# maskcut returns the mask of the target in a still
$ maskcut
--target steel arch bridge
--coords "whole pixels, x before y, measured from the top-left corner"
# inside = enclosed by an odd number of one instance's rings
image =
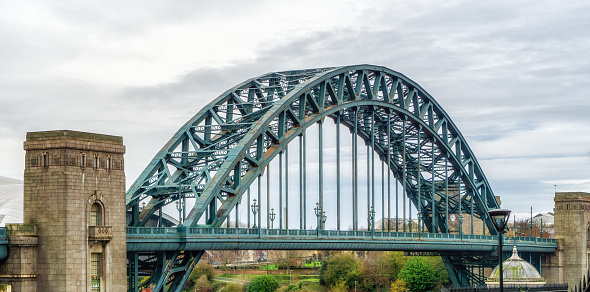
[[[485,175],[463,136],[442,107],[419,85],[402,74],[380,66],[356,65],[269,73],[247,80],[228,90],[204,107],[176,132],[172,138],[156,155],[126,193],[127,209],[131,215],[128,225],[128,259],[130,291],[150,284],[155,291],[180,291],[205,249],[343,249],[439,251],[455,285],[483,282],[482,268],[474,272],[494,249],[497,238],[488,210],[500,208]],[[323,125],[327,117],[335,121],[336,127],[336,197],[324,197]],[[298,144],[299,168],[298,213],[289,213],[287,180],[288,170],[282,162],[290,157],[286,154],[290,142]],[[306,193],[306,130],[317,123],[317,191],[311,194]],[[351,170],[347,169],[352,181],[351,194],[341,194],[341,130],[343,126],[349,129],[351,136]],[[182,215],[179,226],[172,228],[145,228],[150,218],[172,203]],[[254,209],[253,225],[244,228],[221,228],[244,199],[247,209]],[[367,191],[359,190],[359,137],[367,146]],[[381,203],[381,212],[375,209],[375,155],[381,164],[382,202],[387,188],[387,211]],[[519,239],[527,252],[548,253],[555,249],[555,242],[524,239]],[[279,192],[270,194],[268,164],[279,156]],[[398,215],[398,195],[395,204],[395,219],[391,214],[391,180],[402,191],[403,217]],[[324,213],[329,205],[336,205],[337,215],[335,230],[326,230]],[[317,230],[307,230],[308,201],[316,201]],[[270,208],[270,200],[279,201],[279,229],[273,229]],[[341,212],[349,213],[353,224],[350,231],[341,230]],[[474,220],[482,225],[484,235],[473,235]],[[139,284],[138,274],[150,270],[150,280]],[[472,222],[466,235],[463,229],[464,215]],[[267,178],[266,201],[262,194],[262,176]],[[291,217],[299,218],[298,229],[288,225]],[[455,217],[459,218],[458,232],[450,232]],[[388,220],[376,231],[375,218]],[[351,200],[352,209],[343,210],[343,200]],[[411,209],[416,209],[416,223],[405,224],[412,218]],[[367,219],[367,229],[359,227],[360,217]],[[255,203],[251,201],[250,187],[256,188]],[[266,228],[262,228],[265,206]],[[194,201],[193,207],[186,204],[187,199]],[[366,206],[359,206],[366,195]]]

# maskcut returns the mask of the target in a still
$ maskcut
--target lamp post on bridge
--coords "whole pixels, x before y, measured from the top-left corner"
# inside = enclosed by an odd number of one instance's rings
[[[314,209],[314,212],[317,218],[317,224],[316,228],[317,236],[319,237],[320,230],[322,217],[323,217],[322,209],[320,207],[319,203],[316,203],[316,205]]]
[[[325,224],[327,220],[326,212],[324,211],[322,211],[322,217],[321,221],[322,225],[322,229],[326,228],[325,227]]]
[[[274,220],[276,217],[276,213],[274,212],[274,208],[271,208],[271,213],[270,211],[269,217],[271,221],[271,229],[274,229]]]
[[[375,220],[375,215],[374,206],[371,206],[369,214],[370,220],[370,230],[372,234],[372,237],[376,236],[375,235],[375,223],[374,218]]]
[[[185,206],[185,202],[183,200],[182,202],[176,201],[176,207],[179,212],[179,226],[182,225],[182,210],[183,210]],[[180,201],[180,198],[179,199]]]
[[[502,234],[506,226],[508,219],[510,215],[511,211],[506,209],[495,209],[488,211],[488,213],[492,219],[492,223],[498,232],[499,242],[498,252],[499,270],[499,278],[500,292],[503,292],[503,273],[502,258],[503,260],[502,253],[502,239],[503,235]]]
[[[256,199],[253,199],[253,202],[250,207],[251,207],[251,210],[254,216],[254,224],[253,228],[257,228],[256,223],[256,215],[259,210],[259,206]]]

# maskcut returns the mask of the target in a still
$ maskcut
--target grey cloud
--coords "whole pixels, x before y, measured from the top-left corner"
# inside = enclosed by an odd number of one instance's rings
[[[98,35],[102,41],[120,41],[177,23],[210,17],[230,17],[260,9],[266,4],[237,3],[230,9],[219,9],[216,2],[201,3],[193,2],[174,3],[148,2],[137,7],[138,3],[96,2],[85,4],[44,4],[65,25],[80,26],[79,39],[71,39],[70,35],[41,35],[28,31],[12,30],[0,25],[0,36],[7,40],[0,49],[3,56],[0,66],[0,137],[23,136],[23,131],[68,128],[123,135],[129,150],[127,157],[127,175],[131,183],[156,152],[178,128],[202,107],[224,91],[247,79],[267,72],[366,63],[386,66],[411,78],[433,95],[467,138],[495,190],[507,205],[517,205],[526,212],[517,202],[529,200],[546,211],[552,205],[549,180],[584,178],[584,160],[574,159],[533,161],[491,151],[496,146],[521,152],[528,148],[545,157],[561,157],[579,154],[584,147],[576,135],[589,136],[584,126],[575,134],[570,131],[556,132],[546,138],[563,143],[560,148],[520,140],[521,145],[510,145],[512,136],[534,135],[540,129],[553,125],[570,128],[590,123],[589,102],[590,64],[586,56],[590,48],[587,33],[590,21],[586,16],[588,4],[522,2],[508,1],[501,2],[457,1],[437,7],[428,1],[419,4],[402,2],[362,11],[364,23],[327,30],[319,27],[301,37],[271,38],[257,45],[254,58],[222,67],[197,69],[179,76],[175,82],[139,87],[113,85],[107,90],[101,90],[99,85],[67,80],[54,81],[46,76],[33,80],[24,73],[66,62],[89,49],[95,53],[103,48],[93,48],[84,38],[83,30]],[[588,190],[589,185],[573,183],[561,186],[565,190]],[[537,169],[550,169],[557,161],[568,161],[559,170],[538,174]],[[507,168],[520,169],[506,178]],[[111,53],[104,49],[98,55],[108,58]],[[506,166],[507,158],[516,166]],[[143,58],[123,55],[117,57]]]

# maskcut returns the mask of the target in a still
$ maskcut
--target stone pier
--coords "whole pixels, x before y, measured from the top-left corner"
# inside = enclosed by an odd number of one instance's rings
[[[10,254],[5,264],[0,266],[0,283],[11,284],[12,291],[43,292],[83,291],[110,292],[126,291],[126,242],[124,150],[122,137],[63,130],[28,133],[24,146],[26,150],[24,184],[24,224],[8,225]]]

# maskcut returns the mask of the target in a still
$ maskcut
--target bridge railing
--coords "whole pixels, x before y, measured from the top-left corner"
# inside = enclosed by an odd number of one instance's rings
[[[430,233],[408,232],[368,231],[332,230],[311,230],[289,229],[264,229],[260,230],[257,228],[217,228],[195,227],[190,228],[176,227],[127,227],[127,235],[133,237],[167,238],[174,237],[234,237],[255,238],[261,235],[264,237],[294,237],[303,238],[308,237],[345,238],[406,239],[434,239],[449,240],[472,241],[497,241],[498,237],[494,235],[479,235],[447,233]],[[505,239],[507,245],[513,242],[518,243],[530,243],[553,244],[557,243],[555,239],[549,239],[533,237],[509,237]]]

